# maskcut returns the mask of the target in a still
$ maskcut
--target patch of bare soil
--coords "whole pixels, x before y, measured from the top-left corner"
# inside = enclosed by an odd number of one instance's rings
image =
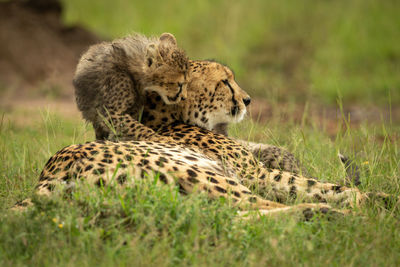
[[[90,32],[80,27],[68,27],[62,24],[61,17],[62,7],[58,0],[13,0],[15,1],[0,2],[0,91],[4,95],[5,87],[15,96],[32,95],[32,91],[45,85],[58,90],[61,96],[73,97],[72,77],[80,55],[90,45],[99,41],[99,38]]]

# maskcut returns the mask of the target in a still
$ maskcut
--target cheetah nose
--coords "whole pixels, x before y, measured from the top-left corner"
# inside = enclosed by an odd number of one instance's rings
[[[243,101],[245,105],[246,106],[247,106],[251,103],[251,99],[249,96],[248,98],[244,98]]]

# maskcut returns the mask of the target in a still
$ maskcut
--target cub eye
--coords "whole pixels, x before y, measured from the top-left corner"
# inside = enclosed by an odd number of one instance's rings
[[[227,79],[225,79],[223,80],[221,81],[226,85],[229,83]]]
[[[151,58],[148,58],[147,63],[149,68],[152,64],[153,62],[153,60]]]

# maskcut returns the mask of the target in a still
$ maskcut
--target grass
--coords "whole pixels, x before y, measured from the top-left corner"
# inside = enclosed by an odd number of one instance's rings
[[[94,139],[92,129],[79,120],[72,120],[45,110],[37,111],[14,110],[2,112],[0,131],[0,246],[0,266],[37,265],[41,266],[70,265],[84,266],[135,265],[145,266],[152,265],[166,266],[179,265],[228,265],[237,266],[302,265],[315,266],[328,265],[396,266],[400,264],[400,245],[399,208],[384,210],[379,204],[364,206],[353,215],[330,221],[323,217],[311,222],[302,222],[290,217],[276,219],[268,218],[241,220],[235,216],[236,210],[223,200],[210,201],[203,195],[181,196],[176,188],[156,186],[153,181],[145,181],[131,188],[123,189],[108,187],[100,189],[82,185],[68,198],[58,194],[52,199],[34,198],[36,205],[26,213],[16,214],[7,209],[17,200],[31,196],[39,174],[46,161],[54,152],[67,145]],[[302,160],[312,174],[324,180],[343,183],[344,171],[336,156],[339,150],[356,157],[358,163],[362,168],[362,190],[383,191],[398,195],[400,191],[399,178],[400,155],[398,139],[399,127],[391,124],[372,125],[364,124],[357,129],[345,123],[337,135],[332,138],[304,112],[302,123],[282,119],[278,114],[266,124],[259,124],[247,121],[231,127],[231,135],[239,138],[285,146]]]
[[[181,0],[159,1],[93,0],[89,1],[69,0],[64,2],[65,8],[63,16],[66,24],[81,24],[107,38],[119,37],[135,31],[147,34],[159,34],[163,32],[171,32],[175,34],[179,43],[193,59],[214,58],[225,63],[234,69],[241,84],[252,96],[258,96],[269,98],[274,93],[280,100],[295,100],[301,102],[311,97],[316,101],[335,105],[338,96],[342,96],[345,104],[349,103],[386,105],[389,92],[394,104],[400,104],[400,41],[400,2],[395,0],[379,1],[381,0],[295,1],[291,0],[279,1],[249,0],[250,1],[208,0],[187,1]]]

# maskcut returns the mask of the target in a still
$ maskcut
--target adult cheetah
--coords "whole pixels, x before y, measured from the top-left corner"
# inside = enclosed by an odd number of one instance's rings
[[[218,75],[203,88],[203,92],[188,92],[187,99],[174,105],[162,105],[161,97],[154,95],[149,97],[155,105],[155,109],[151,104],[144,115],[146,125],[158,125],[157,132],[151,130],[139,123],[134,128],[136,134],[148,141],[98,141],[69,146],[56,153],[46,164],[40,176],[37,193],[43,195],[48,195],[59,185],[64,183],[70,186],[78,179],[84,179],[97,185],[106,185],[114,183],[128,186],[137,179],[154,176],[158,176],[160,182],[173,185],[177,184],[185,193],[204,192],[211,198],[225,197],[230,199],[243,210],[255,209],[264,214],[275,214],[299,212],[307,217],[316,210],[325,213],[333,209],[325,202],[335,203],[343,207],[360,205],[368,198],[368,194],[362,193],[357,189],[329,183],[323,183],[311,178],[276,169],[267,168],[255,158],[251,151],[236,141],[225,136],[203,128],[214,127],[213,123],[222,124],[240,120],[246,106],[243,100],[246,94],[232,82],[233,75],[228,68],[222,66],[225,71],[225,75]],[[295,198],[307,202],[313,201],[318,203],[306,203],[290,206],[281,203]],[[199,123],[202,127],[180,123],[193,120],[192,124]],[[157,108],[165,109],[161,116]],[[204,76],[199,73],[199,78]],[[210,62],[206,64],[218,64]],[[220,114],[219,118],[214,114]],[[216,86],[207,87],[212,84]]]
[[[189,89],[204,94],[203,87],[210,80],[214,79],[225,72],[225,67],[220,64],[204,61],[191,61],[187,59],[183,51],[177,47],[176,39],[172,34],[163,33],[158,40],[137,34],[125,38],[99,44],[92,46],[81,58],[77,67],[74,82],[77,105],[86,120],[92,123],[98,140],[112,139],[123,140],[145,140],[132,133],[140,118],[142,109],[154,105],[146,102],[145,92],[156,91],[165,104],[171,104],[179,101],[186,96],[187,83],[191,85]],[[292,154],[281,148],[265,144],[250,144],[241,142],[270,167],[279,168],[296,173],[302,172],[306,173],[305,169],[299,167],[299,163]],[[190,119],[185,121],[215,132],[227,135],[227,123],[224,122],[226,114],[217,114],[215,108],[213,118],[223,118],[223,122],[213,121],[205,122],[200,120],[205,120],[201,115],[193,112]],[[248,105],[252,99],[246,94],[232,108],[231,113],[240,120],[244,113],[237,114],[242,103]],[[237,86],[233,78],[229,83]],[[191,75],[195,76],[191,82]],[[240,110],[246,110],[242,106]]]

